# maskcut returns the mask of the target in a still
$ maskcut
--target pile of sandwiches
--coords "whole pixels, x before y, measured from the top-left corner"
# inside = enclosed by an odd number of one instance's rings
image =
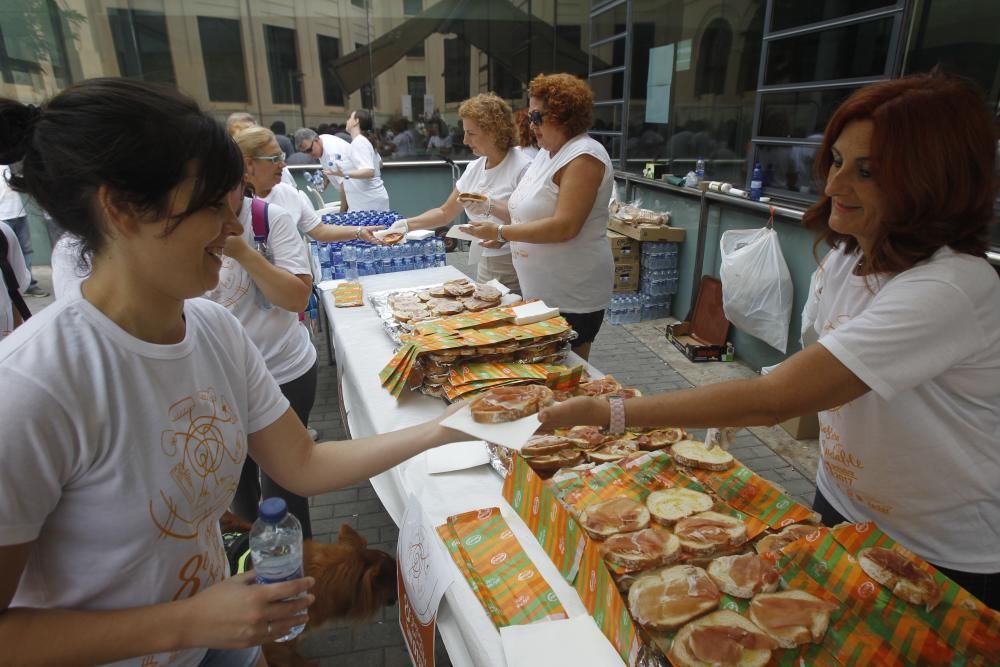
[[[397,292],[389,296],[388,301],[394,318],[405,326],[411,326],[420,322],[466,312],[478,312],[500,305],[502,297],[501,291],[492,285],[475,283],[465,278],[446,281],[445,283],[422,290]]]

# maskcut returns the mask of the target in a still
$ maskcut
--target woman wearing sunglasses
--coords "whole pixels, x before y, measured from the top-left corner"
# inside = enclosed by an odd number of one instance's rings
[[[585,359],[601,326],[612,288],[613,260],[606,236],[608,209],[613,183],[613,168],[606,150],[586,133],[591,124],[592,93],[585,82],[569,74],[539,75],[529,84],[529,118],[540,150],[509,199],[507,207],[511,224],[505,225],[489,221],[471,223],[465,229],[479,238],[510,243],[514,266],[525,298],[540,298],[548,305],[558,307],[579,335],[572,349]]]
[[[302,192],[281,181],[286,156],[281,150],[275,136],[269,129],[255,126],[238,132],[234,137],[244,157],[248,185],[252,186],[255,195],[282,208],[291,215],[300,233],[322,242],[348,241],[358,239],[373,243],[372,232],[383,228],[379,226],[363,227],[351,227],[322,224],[320,217]]]

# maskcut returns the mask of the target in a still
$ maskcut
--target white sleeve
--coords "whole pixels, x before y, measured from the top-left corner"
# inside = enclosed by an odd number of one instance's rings
[[[0,222],[0,230],[5,235],[7,242],[7,259],[13,271],[17,283],[16,288],[23,293],[29,287],[31,279],[31,275],[27,267],[17,238],[15,233],[11,227],[5,223]]]
[[[299,211],[297,226],[301,234],[306,234],[322,223],[322,221],[305,193],[296,188],[296,197],[298,201]]]
[[[268,210],[269,227],[268,246],[272,253],[274,266],[295,274],[312,274],[306,257],[305,246],[289,213],[284,209],[274,204],[270,204]]]
[[[863,312],[819,340],[832,354],[882,398],[888,401],[901,391],[908,390],[936,377],[983,347],[986,338],[969,297],[953,284],[939,279],[925,277],[897,278],[882,289]]]
[[[271,425],[287,411],[290,405],[273,376],[268,372],[263,356],[257,347],[250,339],[244,328],[240,325],[239,332],[242,337],[245,356],[248,404],[248,433],[252,434]]]
[[[360,135],[355,138],[351,144],[351,156],[355,169],[360,170],[370,169],[375,170],[375,154],[374,149],[368,139]]]
[[[0,545],[14,545],[32,541],[37,538],[47,518],[60,501],[64,490],[77,473],[85,471],[89,463],[83,455],[78,430],[69,414],[38,381],[11,371],[0,371],[0,384],[4,389],[4,397],[0,402],[0,421],[3,425],[3,436],[0,440]]]

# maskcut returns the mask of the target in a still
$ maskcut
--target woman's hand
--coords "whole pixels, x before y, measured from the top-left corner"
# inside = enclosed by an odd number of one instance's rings
[[[478,243],[483,247],[490,249],[501,249],[506,244],[495,240],[490,241],[483,240]]]
[[[492,208],[492,201],[490,197],[484,195],[486,199],[467,199],[460,196],[459,201],[465,209],[466,213],[470,216],[475,216],[479,217],[488,215]]]
[[[609,424],[610,413],[607,401],[599,398],[591,397],[574,397],[546,408],[539,411],[538,416],[542,424],[542,429],[548,431],[558,428],[567,428],[579,425],[588,425],[605,426]]]
[[[188,629],[183,643],[187,646],[217,648],[238,648],[259,645],[285,635],[294,627],[308,621],[306,610],[316,598],[308,593],[301,598],[284,601],[301,593],[306,593],[315,583],[314,578],[308,577],[278,583],[256,585],[254,572],[229,577],[182,602],[187,608]]]
[[[226,238],[224,249],[224,254],[242,263],[242,259],[250,252],[254,251],[248,244],[242,235],[235,235]]]
[[[473,221],[466,225],[460,226],[460,230],[484,240],[491,241],[498,241],[497,232],[499,225],[489,222],[477,222]]]
[[[368,243],[376,244],[380,244],[379,240],[373,236],[373,232],[384,230],[385,226],[370,226],[366,227],[363,227],[359,237],[362,240]]]

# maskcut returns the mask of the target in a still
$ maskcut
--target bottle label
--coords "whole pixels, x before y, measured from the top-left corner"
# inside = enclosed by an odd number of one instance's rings
[[[285,577],[277,578],[271,578],[263,577],[257,574],[256,579],[256,583],[261,584],[271,584],[294,580],[303,577],[303,570],[300,565],[295,571]]]

